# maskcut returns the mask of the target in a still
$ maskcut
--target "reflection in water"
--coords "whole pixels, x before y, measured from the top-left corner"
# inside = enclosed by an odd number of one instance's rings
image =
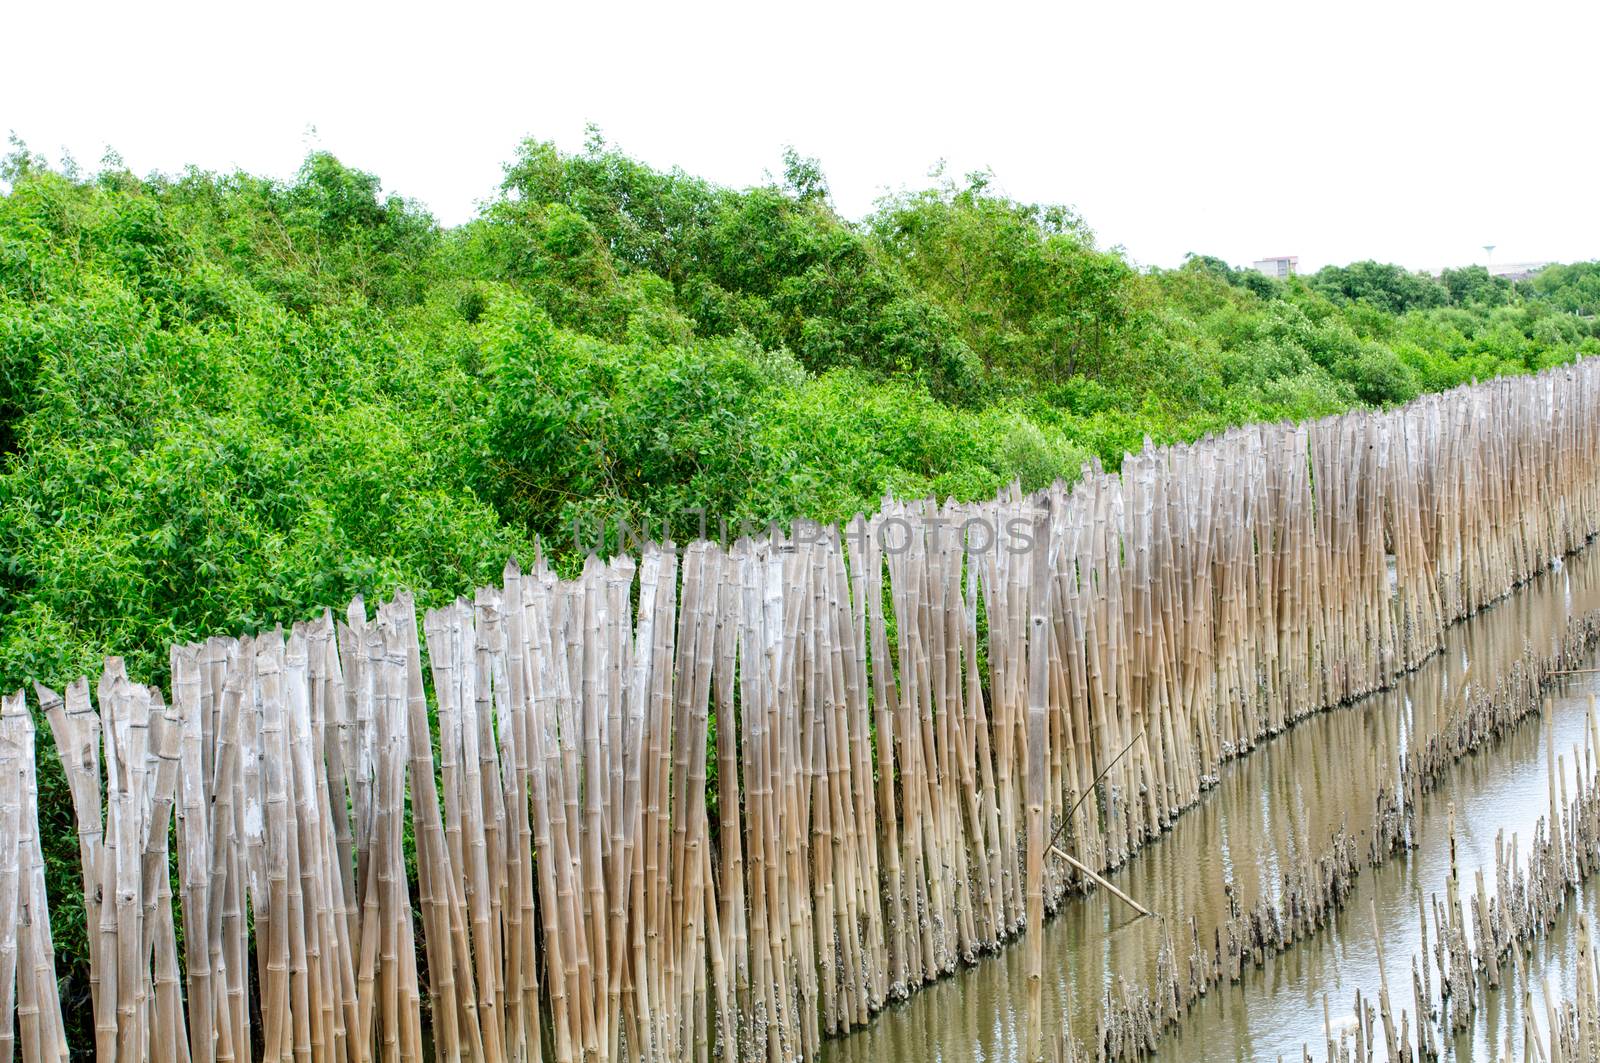
[[[1292,831],[1319,853],[1338,829],[1365,830],[1381,784],[1392,781],[1400,753],[1414,733],[1426,736],[1473,687],[1490,686],[1528,648],[1554,650],[1570,617],[1600,607],[1600,560],[1586,552],[1447,633],[1445,651],[1382,695],[1312,717],[1225,768],[1219,785],[1111,879],[1173,925],[1173,938],[1184,939],[1191,916],[1205,942],[1227,918],[1226,886],[1249,908],[1259,897],[1275,897]],[[1158,1058],[1188,1061],[1299,1058],[1304,1044],[1322,1056],[1325,993],[1335,1023],[1352,1012],[1355,990],[1374,995],[1380,980],[1372,931],[1373,906],[1382,925],[1390,985],[1411,987],[1410,957],[1420,952],[1419,912],[1448,874],[1447,809],[1454,802],[1458,857],[1465,880],[1481,866],[1492,884],[1495,833],[1518,834],[1525,852],[1536,821],[1548,810],[1544,727],[1553,725],[1558,752],[1584,748],[1587,695],[1598,676],[1578,675],[1557,686],[1551,718],[1532,717],[1496,744],[1454,765],[1416,810],[1417,849],[1359,877],[1354,894],[1325,931],[1205,997],[1161,1044]],[[1020,1059],[1026,1028],[1025,949],[1014,945],[882,1014],[870,1026],[824,1046],[829,1063]],[[1079,1038],[1094,1043],[1105,994],[1123,980],[1149,982],[1163,935],[1158,919],[1141,919],[1103,892],[1069,900],[1045,927],[1045,1031],[1052,1035],[1066,1022]],[[1499,992],[1480,1008],[1473,1028],[1445,1048],[1456,1060],[1490,1059],[1489,1044],[1521,1043],[1520,993]],[[1534,947],[1529,967],[1547,973],[1556,992],[1571,991],[1577,912],[1595,913],[1597,887],[1592,885]],[[1532,994],[1542,1016],[1543,1001],[1536,976]]]

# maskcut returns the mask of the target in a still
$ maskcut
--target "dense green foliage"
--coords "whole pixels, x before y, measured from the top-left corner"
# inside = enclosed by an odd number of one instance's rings
[[[1435,279],[1368,261],[1283,283],[1198,255],[1176,270],[1142,271],[1096,241],[1072,210],[1010,201],[980,175],[890,197],[860,224],[835,215],[818,164],[789,153],[781,182],[740,191],[648,167],[595,140],[576,156],[530,141],[507,168],[502,194],[470,224],[444,231],[418,204],[383,194],[376,178],[314,154],[292,182],[197,172],[137,179],[113,159],[94,177],[53,170],[20,148],[6,162],[0,221],[0,686],[97,673],[103,654],[123,653],[133,674],[159,681],[171,642],[261,627],[405,584],[433,604],[495,577],[507,555],[572,554],[573,528],[618,520],[688,535],[703,509],[714,523],[840,517],[873,507],[884,492],[982,497],[1017,477],[1030,489],[1132,450],[1254,419],[1300,418],[1403,400],[1477,377],[1524,372],[1599,350],[1600,263],[1552,268],[1517,288],[1470,268]],[[63,967],[80,970],[83,941],[69,810],[58,772],[46,765],[42,799]]]

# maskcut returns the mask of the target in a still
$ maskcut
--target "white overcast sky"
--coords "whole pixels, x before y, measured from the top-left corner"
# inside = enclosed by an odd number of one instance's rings
[[[1481,261],[1490,242],[1497,262],[1600,258],[1600,213],[1595,207],[1600,3],[1158,3],[879,5],[869,3],[488,5],[137,3],[114,3],[14,3],[0,18],[0,124],[52,159],[66,151],[88,167],[111,145],[135,171],[233,168],[287,177],[312,146],[328,149],[454,224],[470,218],[524,135],[579,148],[589,121],[632,155],[740,187],[778,169],[785,144],[821,159],[840,211],[859,218],[885,190],[918,185],[941,158],[955,174],[987,166],[1012,196],[1076,205],[1105,246],[1122,245],[1139,264],[1172,266],[1191,250],[1242,263],[1267,255],[1298,254],[1303,269],[1373,257],[1423,269]]]

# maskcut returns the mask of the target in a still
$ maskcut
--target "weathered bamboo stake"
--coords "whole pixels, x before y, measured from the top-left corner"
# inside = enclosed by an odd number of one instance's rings
[[[230,661],[223,651],[213,653],[214,662],[220,656],[221,690],[212,736],[216,744],[211,760],[213,773],[209,780],[212,807],[210,844],[213,854],[206,902],[209,922],[211,968],[220,974],[219,992],[215,992],[218,1031],[217,1054],[219,1062],[254,1058],[246,990],[248,983],[248,952],[245,939],[242,833],[240,827],[242,812],[241,738],[244,712],[242,705],[245,676],[253,662],[253,653],[244,653],[248,640],[240,639]]]
[[[311,1053],[333,1036],[322,1028],[324,993],[318,983],[321,970],[314,965],[317,953],[314,901],[318,881],[313,838],[319,819],[304,749],[309,741],[308,672],[303,625],[296,625],[286,643],[279,631],[274,640],[281,648],[283,673],[284,776],[291,808],[282,837],[288,853],[289,935],[292,1057],[299,1063],[309,1063]]]
[[[154,962],[149,1059],[187,1062],[189,1055],[179,983],[168,854],[176,782],[180,722],[175,712],[168,711],[157,688],[147,688],[149,703],[148,727],[151,731],[151,756],[146,760],[152,791],[143,834],[140,888],[144,906],[141,946],[141,969]]]
[[[174,705],[181,721],[178,826],[188,998],[189,1046],[196,1063],[212,1063],[216,1055],[215,1032],[217,1016],[212,987],[211,920],[208,905],[212,871],[210,814],[211,796],[206,781],[205,726],[208,709],[203,701],[202,646],[173,647],[170,659]]]
[[[48,720],[73,799],[83,880],[83,898],[90,963],[91,998],[95,1021],[97,1058],[114,1061],[115,1018],[106,1014],[115,993],[114,983],[106,985],[109,962],[102,958],[100,885],[104,834],[101,816],[101,761],[100,722],[90,703],[87,679],[78,679],[67,688],[66,700],[42,685],[35,688]]]
[[[115,903],[110,913],[115,917],[115,954],[117,958],[116,1049],[118,1059],[142,1058],[150,1049],[150,969],[144,948],[143,839],[150,812],[149,745],[150,698],[148,690],[130,684],[120,658],[109,661],[99,687],[100,702],[110,718],[106,751],[108,805],[107,828],[116,841],[109,876],[115,890]]]
[[[14,749],[19,776],[17,917],[16,999],[20,1046],[23,1060],[66,1062],[69,1053],[56,978],[54,948],[46,888],[44,859],[39,831],[35,725],[21,690],[0,702],[0,742]]]
[[[20,692],[0,700],[0,1059],[14,1059],[16,1041],[19,897],[22,864],[21,853],[21,819],[23,800],[22,786],[25,774],[20,743],[16,740],[9,718],[16,713],[21,696]]]
[[[1390,998],[1387,976],[1386,959],[1384,954],[1382,929],[1375,900],[1372,900],[1370,907],[1380,978],[1379,1009],[1383,1021],[1385,1040],[1389,1059],[1399,1059],[1399,1045],[1404,1034],[1397,1035],[1391,1011]]]
[[[1032,560],[1028,651],[1029,671],[1029,694],[1027,740],[1028,779],[1027,916],[1030,931],[1027,972],[1030,1010],[1027,1055],[1030,1060],[1040,1057],[1042,1048],[1043,890],[1045,832],[1045,730],[1048,708],[1049,630],[1049,551],[1041,546],[1048,534],[1047,518],[1041,517],[1034,522],[1035,547]]]
[[[573,702],[575,721],[572,763],[580,773],[570,778],[569,813],[575,813],[581,803],[582,815],[571,814],[568,825],[578,824],[578,851],[583,852],[581,902],[587,947],[588,973],[583,996],[588,1012],[587,1021],[591,1028],[588,1049],[597,1059],[607,1060],[609,1048],[609,1021],[606,1013],[609,979],[606,967],[609,951],[606,941],[604,846],[601,802],[609,777],[602,757],[602,731],[607,714],[606,695],[610,689],[603,678],[608,670],[603,591],[604,566],[592,556],[586,565],[581,586],[572,597],[571,623],[583,636],[580,642],[568,643],[583,662],[572,673],[582,677]]]
[[[264,828],[268,867],[265,889],[268,900],[266,958],[262,968],[262,1023],[265,1059],[274,1062],[291,1058],[292,1022],[290,996],[289,860],[288,825],[294,812],[285,777],[288,758],[287,736],[283,720],[281,638],[272,636],[257,645],[256,664],[262,707],[261,739],[264,788]],[[259,910],[257,916],[258,929],[262,920]]]

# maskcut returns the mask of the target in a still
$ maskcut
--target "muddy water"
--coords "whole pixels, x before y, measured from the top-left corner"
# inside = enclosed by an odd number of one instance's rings
[[[1167,921],[1182,956],[1192,917],[1206,943],[1227,918],[1229,889],[1247,909],[1261,896],[1274,897],[1296,834],[1318,855],[1341,825],[1358,832],[1369,824],[1379,786],[1390,780],[1410,734],[1425,734],[1477,685],[1491,686],[1527,648],[1553,649],[1570,617],[1600,607],[1600,556],[1590,549],[1448,633],[1445,652],[1383,694],[1312,717],[1225,768],[1220,783],[1165,836],[1149,845],[1111,879],[1161,917],[1144,920],[1103,892],[1069,899],[1045,927],[1045,1032],[1067,1028],[1092,1044],[1106,994],[1120,979],[1149,984]],[[1553,713],[1529,718],[1499,742],[1455,765],[1417,809],[1418,848],[1359,875],[1354,893],[1329,928],[1206,997],[1163,1042],[1157,1058],[1188,1061],[1300,1058],[1303,1043],[1319,1058],[1325,1053],[1324,993],[1335,1023],[1351,1014],[1355,991],[1376,996],[1379,980],[1372,908],[1381,924],[1394,1008],[1412,1010],[1411,957],[1422,953],[1418,908],[1442,888],[1448,869],[1448,808],[1454,803],[1458,858],[1465,883],[1482,866],[1492,893],[1495,835],[1519,836],[1524,854],[1548,803],[1545,726],[1552,727],[1572,786],[1573,746],[1583,748],[1588,696],[1600,675],[1565,678],[1555,692]],[[1026,1028],[1025,949],[1014,945],[880,1015],[870,1026],[826,1046],[828,1062],[1009,1060],[1021,1058]],[[1489,1059],[1489,1044],[1503,1044],[1509,1026],[1521,1042],[1520,993],[1501,992],[1479,1009],[1475,1028],[1446,1047],[1453,1059]],[[1536,947],[1530,967],[1560,993],[1574,971],[1576,910],[1595,910],[1598,891],[1592,887]],[[1542,996],[1532,986],[1542,1025]]]

